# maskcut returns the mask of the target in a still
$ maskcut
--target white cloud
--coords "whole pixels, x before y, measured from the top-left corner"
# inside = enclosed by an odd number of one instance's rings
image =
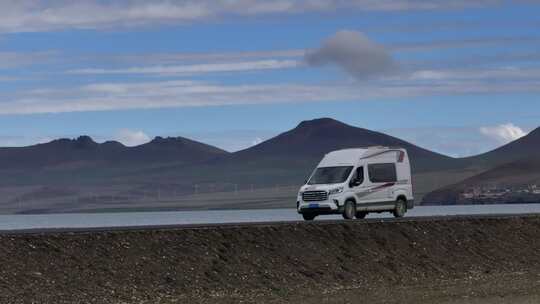
[[[508,79],[537,80],[540,76],[540,69],[536,68],[525,68],[508,66],[506,67],[492,68],[472,69],[468,68],[456,69],[426,70],[421,70],[415,71],[410,74],[410,79],[415,80],[442,80],[446,81],[451,80],[478,80],[499,79],[510,80]]]
[[[54,138],[50,136],[16,136],[12,135],[8,136],[4,135],[0,135],[0,147],[20,147],[38,144],[47,143],[53,140]]]
[[[467,94],[481,94],[536,93],[540,92],[540,69],[503,68],[505,69],[428,70],[412,73],[403,73],[360,83],[356,82],[299,84],[289,83],[254,84],[223,84],[188,80],[150,81],[123,83],[97,83],[76,87],[52,88],[43,88],[0,95],[0,114],[27,114],[96,111],[205,106],[254,104],[347,101],[361,101],[388,98],[405,100],[409,98],[423,96],[457,96]]]
[[[171,53],[151,53],[143,54],[109,55],[107,56],[117,62],[130,62],[156,64],[169,64],[171,63],[176,64],[179,62],[203,62],[207,63],[218,62],[227,62],[251,59],[267,59],[296,58],[304,56],[305,50],[302,49],[288,49],[283,50],[272,50],[250,51],[224,52]]]
[[[298,63],[294,60],[262,60],[258,61],[220,63],[194,64],[192,65],[166,66],[136,67],[121,69],[82,69],[70,71],[67,73],[74,74],[151,74],[168,75],[181,74],[188,75],[208,73],[231,72],[240,72],[262,70],[281,69],[297,67]]]
[[[22,136],[10,136],[0,135],[0,147],[16,147],[23,146],[27,144],[28,140],[26,137]]]
[[[5,0],[0,3],[0,32],[13,32],[46,31],[64,29],[96,29],[114,27],[121,27],[144,26],[158,24],[181,24],[198,22],[216,18],[276,14],[289,14],[309,12],[319,12],[332,11],[344,9],[362,11],[430,10],[437,9],[450,9],[490,5],[499,2],[495,0],[473,1],[462,0],[448,1],[428,0],[424,1],[406,0],[355,0],[351,1],[335,0],[239,0],[157,1],[125,0],[107,1],[91,0],[71,1],[67,0],[47,1],[25,0]]]
[[[308,51],[305,57],[307,63],[312,66],[321,66],[331,64],[338,66],[352,75],[356,78],[362,79],[391,72],[396,69],[396,64],[390,55],[383,46],[372,41],[362,33],[354,31],[342,30],[337,33],[323,42],[320,48]]]
[[[120,129],[115,136],[115,140],[116,140],[127,146],[135,146],[143,144],[148,142],[151,140],[149,136],[142,131],[138,131],[127,129]]]
[[[484,153],[499,147],[504,143],[482,134],[480,130],[480,126],[452,127],[442,126],[430,126],[428,127],[407,127],[383,130],[383,132],[399,138],[403,139],[427,149],[453,157],[467,157]]]
[[[41,89],[28,92],[14,100],[0,103],[0,114],[58,113],[63,112],[102,111],[124,109],[139,109],[181,107],[227,105],[302,102],[331,100],[337,97],[343,100],[352,100],[360,96],[354,87],[344,89],[339,87],[329,86],[282,84],[248,85],[226,85],[206,83],[195,83],[189,86],[182,82],[178,85],[176,81],[156,81],[158,82],[134,83],[108,83],[98,84],[69,89]]]
[[[264,141],[260,138],[258,137],[254,139],[251,143],[252,146],[258,145],[259,144],[263,142]]]
[[[480,128],[480,132],[484,135],[496,140],[501,143],[507,143],[518,139],[528,134],[524,130],[517,126],[511,123],[503,124],[496,126],[486,126]]]

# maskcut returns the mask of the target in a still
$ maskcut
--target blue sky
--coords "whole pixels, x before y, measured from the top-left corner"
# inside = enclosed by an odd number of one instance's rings
[[[115,139],[130,145],[140,144],[155,136],[185,136],[233,151],[247,147],[291,128],[303,120],[321,117],[331,117],[353,125],[386,132],[433,150],[455,156],[471,155],[489,150],[523,135],[540,125],[540,5],[532,1],[446,1],[370,0],[348,1],[329,0],[273,1],[248,0],[208,1],[5,1],[0,4],[0,146],[19,146],[87,133],[99,141]]]

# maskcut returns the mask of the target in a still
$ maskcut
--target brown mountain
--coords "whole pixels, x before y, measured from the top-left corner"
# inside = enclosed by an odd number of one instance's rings
[[[521,188],[529,184],[540,183],[540,157],[538,153],[540,150],[540,128],[537,128],[524,137],[491,151],[476,156],[460,159],[463,163],[470,167],[482,168],[481,173],[477,174],[458,182],[435,190],[429,193],[423,198],[423,202],[427,204],[452,204],[465,202],[459,194],[472,189],[503,188],[513,189],[516,188]],[[516,200],[515,196],[506,198],[508,200]]]
[[[139,146],[128,148],[126,152],[121,155],[124,161],[149,162],[158,162],[162,163],[177,162],[189,164],[206,161],[229,154],[227,151],[202,143],[182,137],[156,137],[150,142]]]
[[[153,181],[181,181],[186,183],[185,189],[193,189],[193,184],[211,184],[212,189],[233,189],[232,184],[245,185],[254,185],[260,187],[269,187],[280,184],[290,185],[299,184],[304,180],[325,153],[337,149],[378,145],[404,147],[409,151],[415,179],[415,196],[420,201],[422,197],[436,189],[453,184],[504,163],[532,154],[540,142],[538,129],[521,139],[506,146],[476,157],[458,159],[449,157],[429,151],[397,138],[382,133],[356,127],[328,118],[322,118],[302,122],[296,127],[264,142],[244,150],[215,158],[208,162],[195,165],[164,166],[144,173],[145,178],[152,176]]]
[[[247,161],[260,158],[288,162],[305,159],[318,161],[324,154],[334,150],[348,148],[382,145],[383,146],[397,146],[406,148],[410,156],[414,171],[430,171],[452,166],[456,163],[455,159],[421,148],[403,140],[378,132],[352,126],[346,124],[330,118],[322,118],[302,122],[295,128],[260,144],[245,150],[234,153],[230,157],[239,161]]]
[[[206,163],[199,163],[193,166],[185,165],[172,166],[168,165],[141,172],[140,177],[163,183],[174,181],[184,183],[182,188],[192,192],[195,184],[202,190],[207,184],[209,189],[233,190],[237,184],[241,187],[267,187],[271,188],[277,185],[300,185],[312,171],[324,154],[337,149],[383,145],[404,147],[408,150],[418,186],[418,192],[424,194],[445,184],[438,180],[433,182],[432,175],[437,174],[442,170],[449,170],[461,165],[459,160],[429,151],[397,138],[382,133],[356,127],[328,118],[322,118],[302,122],[294,128],[262,143],[247,149],[215,158]],[[453,173],[450,183],[456,182],[463,175]]]
[[[81,201],[86,202],[88,208],[99,209],[101,205],[99,194],[107,194],[105,198],[110,198],[113,193],[126,198],[126,205],[134,200],[139,202],[139,207],[149,207],[155,197],[167,191],[177,199],[195,192],[199,193],[261,188],[273,189],[266,195],[282,195],[277,186],[282,185],[290,186],[290,195],[294,195],[294,188],[304,180],[325,153],[338,149],[378,145],[403,147],[408,150],[413,168],[416,200],[427,194],[426,201],[441,199],[440,195],[461,181],[470,178],[467,182],[491,178],[489,174],[495,174],[500,178],[511,176],[525,176],[526,173],[515,173],[509,168],[533,168],[527,162],[505,168],[502,164],[527,158],[537,151],[540,144],[540,128],[525,137],[498,149],[478,156],[462,159],[456,159],[432,152],[397,138],[381,133],[348,125],[328,118],[303,121],[296,127],[256,146],[234,153],[230,153],[211,146],[184,138],[157,138],[146,144],[135,147],[127,147],[117,142],[95,143],[88,135],[74,139],[62,139],[43,144],[18,148],[0,148],[0,184],[4,187],[0,191],[12,210],[18,210],[18,201],[39,201],[45,198],[43,193],[47,193],[48,210],[56,210],[57,203],[63,200],[65,210],[76,210]],[[256,207],[251,199],[241,204],[242,209]],[[269,207],[274,198],[264,198]],[[493,172],[488,171],[483,175],[474,175],[496,167]],[[433,192],[437,188],[445,191]],[[236,204],[234,198],[229,204]]]
[[[501,165],[452,185],[433,191],[424,197],[423,203],[428,204],[445,204],[470,203],[480,199],[464,199],[463,193],[468,192],[473,193],[474,191],[479,192],[491,191],[490,189],[498,191],[506,190],[510,192],[497,199],[491,200],[496,203],[498,199],[505,202],[533,201],[540,202],[540,196],[534,197],[521,191],[526,189],[531,185],[540,185],[540,156],[536,156],[527,158]]]
[[[537,155],[540,150],[540,128],[537,128],[529,133],[529,134],[510,143],[502,146],[494,150],[478,155],[471,157],[461,159],[470,165],[492,167],[530,157]]]
[[[165,138],[157,137],[149,143],[135,147],[127,147],[118,142],[110,141],[101,144],[97,143],[91,138],[87,136],[82,136],[76,139],[61,139],[42,144],[25,147],[0,148],[0,169],[34,169],[76,163],[94,165],[98,164],[139,166],[145,163],[164,163],[171,162],[190,163],[204,161],[229,153],[220,149],[181,137],[173,138]]]

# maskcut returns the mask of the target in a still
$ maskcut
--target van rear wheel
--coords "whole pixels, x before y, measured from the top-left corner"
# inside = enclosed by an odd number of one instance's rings
[[[406,201],[402,198],[399,198],[396,202],[395,208],[393,212],[394,217],[399,218],[403,217],[407,211],[407,205]]]
[[[356,209],[355,204],[353,201],[349,200],[347,201],[346,201],[344,206],[343,215],[342,213],[343,218],[348,220],[353,219],[356,213]]]
[[[311,221],[314,220],[317,215],[315,214],[310,213],[310,214],[303,213],[302,215],[303,219],[307,221]]]

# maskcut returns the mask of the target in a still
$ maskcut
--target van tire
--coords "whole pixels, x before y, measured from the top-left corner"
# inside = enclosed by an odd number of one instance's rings
[[[354,219],[356,212],[356,207],[354,201],[350,200],[347,200],[345,203],[342,215],[344,219],[349,220]]]
[[[302,216],[305,221],[310,221],[314,220],[317,215],[315,214],[308,213],[310,214],[303,213]]]
[[[394,217],[399,218],[400,218],[404,217],[407,211],[407,205],[406,201],[402,198],[398,198],[396,202],[395,208],[393,211],[393,213]]]
[[[356,212],[356,218],[359,219],[364,219],[368,214],[368,212]]]

